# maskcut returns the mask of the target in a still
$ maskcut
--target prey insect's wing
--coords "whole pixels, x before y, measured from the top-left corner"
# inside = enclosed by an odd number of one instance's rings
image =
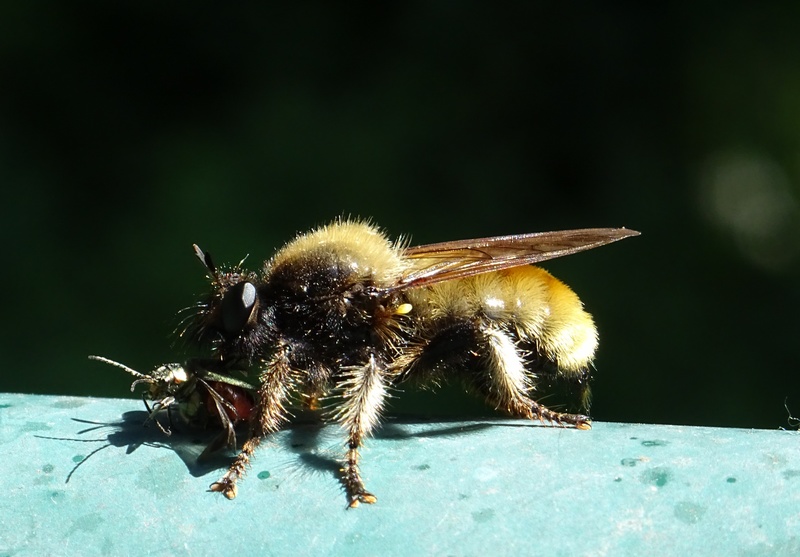
[[[205,380],[200,380],[213,402],[221,423],[223,427],[223,431],[210,443],[200,455],[199,460],[205,459],[215,452],[224,447],[235,448],[236,444],[236,438],[234,424],[231,420],[228,414],[228,410],[236,411],[234,407],[227,401],[209,384]]]
[[[541,262],[601,246],[628,237],[640,235],[638,231],[622,228],[595,228],[514,235],[445,242],[407,248],[402,255],[410,264],[410,268],[391,290],[397,290],[434,284],[440,282]]]

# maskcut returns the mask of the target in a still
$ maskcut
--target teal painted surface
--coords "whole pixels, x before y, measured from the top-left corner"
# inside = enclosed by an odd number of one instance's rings
[[[364,475],[379,503],[349,510],[337,477],[337,457],[343,438],[334,426],[296,425],[263,445],[235,501],[205,491],[228,458],[199,466],[195,459],[207,441],[200,432],[188,432],[166,437],[155,427],[141,427],[145,414],[138,401],[0,394],[0,470],[5,483],[0,505],[0,555],[486,555],[799,555],[800,549],[800,436],[796,432],[599,423],[589,432],[555,428],[513,420],[484,420],[475,422],[405,423],[389,420],[364,449]]]

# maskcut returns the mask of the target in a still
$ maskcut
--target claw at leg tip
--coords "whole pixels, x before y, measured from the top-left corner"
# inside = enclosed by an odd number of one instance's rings
[[[215,492],[219,492],[223,494],[226,498],[230,500],[234,499],[237,495],[237,486],[234,484],[230,484],[223,482],[214,482],[209,488],[210,491]]]
[[[377,497],[369,493],[362,493],[353,497],[349,505],[349,508],[356,508],[362,503],[369,504],[373,504],[377,502]]]

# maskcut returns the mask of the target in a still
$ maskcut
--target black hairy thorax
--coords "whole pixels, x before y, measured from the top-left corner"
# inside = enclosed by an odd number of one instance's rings
[[[322,364],[329,368],[337,368],[363,362],[365,353],[380,349],[375,333],[374,319],[381,302],[374,292],[373,271],[349,254],[320,249],[312,256],[285,261],[280,266],[270,269],[259,291],[259,296],[264,302],[270,327],[275,330],[283,343],[292,346],[291,358],[300,370],[310,370]]]

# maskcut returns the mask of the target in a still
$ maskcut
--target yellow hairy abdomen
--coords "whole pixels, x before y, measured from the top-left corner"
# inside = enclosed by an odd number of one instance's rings
[[[418,315],[424,315],[426,319],[483,317],[516,330],[521,340],[531,342],[565,373],[582,371],[590,364],[597,346],[597,332],[591,316],[585,311],[579,298],[569,287],[541,268],[530,266],[524,266],[441,283],[409,292],[408,298]]]

